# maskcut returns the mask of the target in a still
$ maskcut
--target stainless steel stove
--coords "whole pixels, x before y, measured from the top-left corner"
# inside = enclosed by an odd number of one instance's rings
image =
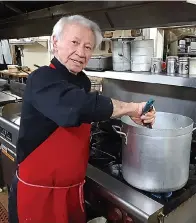
[[[20,110],[22,98],[14,94],[9,91],[1,91],[0,94],[0,146],[1,170],[0,175],[1,173],[1,177],[0,182],[1,180],[0,186],[10,185],[15,169],[16,164],[15,163],[15,157],[16,151],[15,147],[18,136],[18,129],[19,119],[21,118],[17,117],[17,116],[16,112]],[[15,112],[15,114],[11,113]]]
[[[191,223],[196,222],[196,215],[195,211],[196,199],[196,169],[193,156],[196,153],[192,152],[192,163],[190,166],[190,174],[188,182],[181,190],[165,194],[161,194],[151,193],[139,190],[129,185],[123,178],[121,171],[121,138],[113,131],[111,122],[114,122],[114,119],[109,121],[100,123],[94,123],[92,127],[91,146],[91,151],[87,173],[87,181],[85,189],[86,201],[88,209],[95,214],[91,217],[99,216],[103,216],[107,218],[109,222],[126,222],[139,223],[143,222],[162,223],[164,222],[169,223]],[[120,121],[115,120],[116,124],[120,125]]]

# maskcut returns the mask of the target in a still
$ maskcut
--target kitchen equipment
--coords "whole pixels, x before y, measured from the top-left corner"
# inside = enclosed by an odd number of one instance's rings
[[[15,103],[9,103],[4,106],[2,110],[2,117],[18,125],[20,125],[20,118],[21,112],[22,102],[19,102]]]
[[[134,71],[148,71],[146,72],[150,71],[151,67],[151,58],[153,57],[154,53],[154,40],[148,39],[144,40],[135,40],[131,42],[131,70]]]
[[[35,67],[40,68],[40,66],[36,64],[34,64]]]
[[[28,72],[28,67],[24,67],[26,66],[22,67],[18,66],[19,67],[15,67],[19,70],[17,71],[21,71],[25,73],[30,74],[30,72]]]
[[[21,125],[20,124],[20,112],[22,103],[17,101],[21,101],[21,98],[11,94],[12,93],[5,92],[1,92],[0,98],[3,99],[4,96],[4,101],[2,101],[2,105],[0,102],[0,104],[2,107],[1,111],[0,122],[3,120],[3,123],[0,124],[0,144],[1,159],[4,184],[10,186],[12,179],[14,173],[17,165],[14,161],[15,161],[16,148],[15,147],[17,141],[18,135],[18,130],[16,130],[17,126]],[[4,141],[1,140],[3,137]]]
[[[154,100],[152,99],[151,99],[148,101],[147,102],[144,108],[143,107],[142,115],[144,115],[150,111],[153,107]]]
[[[90,219],[100,216],[104,216],[110,222],[122,222],[145,223],[172,223],[176,222],[181,223],[194,223],[196,218],[195,208],[196,202],[196,174],[191,175],[190,172],[188,183],[181,189],[172,193],[154,193],[148,192],[134,188],[123,179],[121,165],[120,151],[122,151],[122,139],[115,131],[111,132],[112,125],[120,125],[120,121],[114,123],[114,119],[107,120],[107,130],[105,127],[105,122],[93,123],[92,126],[92,141],[97,150],[107,151],[110,155],[105,153],[105,157],[117,156],[112,160],[114,161],[108,160],[108,169],[106,164],[103,166],[102,160],[95,162],[95,157],[89,157],[89,163],[87,171],[86,183],[84,188],[86,204],[88,205],[90,213],[94,212],[94,216]],[[113,148],[118,149],[119,155],[115,155]],[[175,159],[175,153],[173,157]]]
[[[176,74],[177,69],[177,65],[178,57],[174,56],[168,56],[167,59],[167,75],[171,76],[175,76]]]
[[[186,47],[186,40],[180,40],[179,43],[179,48],[180,52],[185,53]]]
[[[86,70],[90,70],[101,71],[108,70],[112,69],[112,56],[92,56],[89,61],[85,69]]]
[[[191,52],[195,52],[196,50],[196,42],[192,42],[190,43],[191,51]]]
[[[122,171],[124,179],[131,185],[144,191],[157,192],[168,192],[175,191],[183,187],[186,183],[188,179],[189,170],[190,152],[193,127],[193,120],[187,117],[181,115],[161,112],[157,112],[155,124],[154,124],[152,129],[145,128],[136,124],[127,116],[121,117],[122,125],[122,131],[116,129],[116,132],[123,136],[124,138],[122,154]]]
[[[1,91],[7,88],[8,86],[8,81],[4,79],[0,78],[0,91]]]
[[[187,53],[191,53],[191,46],[188,46],[187,49]]]
[[[196,58],[194,57],[190,57],[189,60],[189,77],[196,77]]]
[[[135,57],[131,57],[131,70],[134,72],[150,72],[151,66],[150,60],[151,61],[150,57],[146,56],[133,56]]]
[[[180,58],[179,59],[179,68],[178,72],[179,74],[178,76],[184,77],[188,77],[189,71],[189,58],[187,57],[182,57]]]
[[[13,80],[11,80],[10,83],[10,88],[11,92],[21,97],[23,96],[26,86],[26,84],[24,83],[17,82]]]
[[[154,100],[150,99],[146,104],[144,108],[143,107],[142,115],[144,115],[149,112],[153,109]],[[152,129],[152,125],[149,123],[144,123],[143,125],[147,127]]]
[[[157,74],[161,73],[162,69],[162,58],[158,58],[154,57],[152,58],[151,59],[151,73],[153,73]]]
[[[131,69],[131,43],[134,38],[122,37],[120,38],[112,38],[112,51],[113,69],[115,71],[130,71]]]

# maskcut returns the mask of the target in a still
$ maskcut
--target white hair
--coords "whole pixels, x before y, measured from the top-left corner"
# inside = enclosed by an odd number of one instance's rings
[[[60,38],[63,32],[64,27],[66,24],[77,23],[82,25],[90,29],[91,29],[94,34],[95,38],[95,48],[97,48],[100,44],[101,43],[103,38],[102,36],[100,27],[94,22],[88,19],[83,16],[79,15],[72,15],[74,16],[69,16],[63,17],[54,25],[53,29],[52,36],[54,36],[58,39]]]

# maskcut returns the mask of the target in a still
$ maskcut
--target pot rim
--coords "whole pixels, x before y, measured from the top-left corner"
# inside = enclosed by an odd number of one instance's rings
[[[123,123],[123,128],[126,127],[124,128],[128,127],[129,131],[130,132],[134,134],[139,134],[151,136],[155,136],[156,135],[157,137],[162,136],[166,136],[164,137],[171,136],[180,136],[191,133],[193,131],[193,127],[194,121],[190,118],[189,117],[178,114],[163,112],[157,112],[157,114],[176,115],[179,117],[187,118],[187,120],[190,124],[185,127],[172,129],[160,129],[154,128],[150,129],[145,127],[141,125],[139,125],[133,122],[130,124],[129,124],[123,120],[128,116],[125,116],[121,117],[122,125]],[[131,125],[132,124],[134,125]]]

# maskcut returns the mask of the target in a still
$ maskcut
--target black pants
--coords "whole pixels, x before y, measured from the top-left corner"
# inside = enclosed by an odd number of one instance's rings
[[[15,175],[12,181],[12,184],[10,188],[8,202],[8,209],[9,219],[9,223],[19,223],[17,211],[17,188],[18,180],[16,176]]]

